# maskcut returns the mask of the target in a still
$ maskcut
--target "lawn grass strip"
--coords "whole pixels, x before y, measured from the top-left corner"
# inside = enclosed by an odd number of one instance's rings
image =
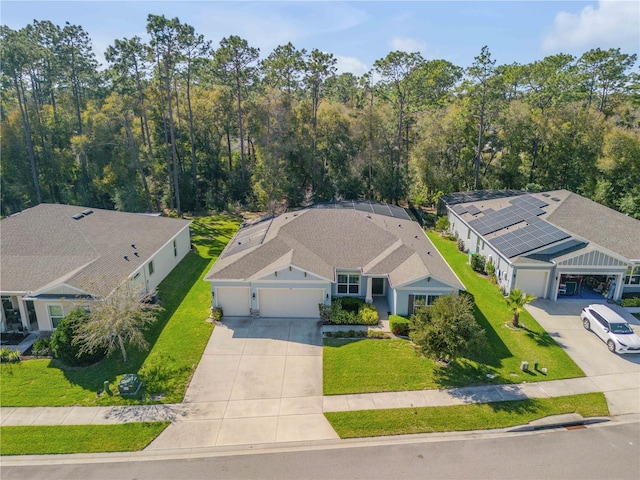
[[[0,427],[0,455],[37,455],[137,451],[142,450],[168,426],[171,422],[138,422],[132,423],[109,425],[76,425],[54,426],[10,426]]]
[[[341,439],[350,438],[457,431],[466,431],[505,428],[522,425],[547,416],[571,413],[577,413],[585,417],[608,416],[609,413],[604,393],[590,393],[577,395],[464,405],[433,407],[419,407],[396,409],[368,410],[340,412],[328,412],[324,414]]]

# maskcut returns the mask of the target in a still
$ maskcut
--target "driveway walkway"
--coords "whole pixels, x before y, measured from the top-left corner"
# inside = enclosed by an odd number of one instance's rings
[[[185,396],[184,411],[147,449],[155,449],[216,446],[335,439],[337,435],[323,415],[322,404],[322,335],[319,321],[295,319],[226,319],[215,328]]]

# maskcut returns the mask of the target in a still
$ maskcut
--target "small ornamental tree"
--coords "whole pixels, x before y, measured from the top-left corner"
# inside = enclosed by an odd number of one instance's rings
[[[79,345],[81,352],[93,352],[97,350],[104,349],[108,355],[119,349],[125,364],[128,360],[126,347],[131,344],[144,352],[148,348],[148,344],[144,337],[144,332],[148,325],[156,321],[156,312],[162,309],[159,305],[146,303],[142,297],[141,291],[135,288],[129,281],[125,281],[111,293],[102,299],[92,302],[88,321],[80,326],[75,342]]]
[[[513,314],[512,319],[512,323],[514,327],[519,327],[519,318],[520,314],[524,311],[524,306],[537,298],[534,295],[525,293],[518,289],[513,289],[510,293],[506,300],[508,307]]]
[[[410,318],[411,324],[410,338],[422,354],[438,360],[450,361],[463,356],[467,356],[475,353],[486,344],[486,337],[485,332],[476,321],[473,312],[473,303],[470,296],[463,293],[459,295],[451,294],[439,297],[431,306],[417,308],[416,313]]]
[[[444,231],[448,230],[450,226],[450,222],[446,216],[443,216],[438,218],[435,228],[439,231]]]

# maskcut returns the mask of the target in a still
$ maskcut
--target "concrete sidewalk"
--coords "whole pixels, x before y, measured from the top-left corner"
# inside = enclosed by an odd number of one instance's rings
[[[429,390],[328,396],[324,397],[323,412],[347,411],[379,409],[445,406],[480,403],[485,403],[538,398],[547,398],[585,393],[604,392],[612,415],[640,413],[640,375],[633,373],[624,373],[544,382],[503,385],[491,385],[443,390]]]
[[[445,406],[518,400],[529,398],[545,398],[584,393],[605,392],[612,415],[640,414],[640,376],[635,373],[623,373],[545,382],[469,387],[446,390],[432,390],[327,396],[322,397],[324,412],[398,408]],[[189,422],[222,419],[225,415],[224,409],[220,408],[219,402],[203,402],[176,404],[102,407],[32,407],[0,408],[1,426],[30,425],[55,425],[108,424],[149,421]]]

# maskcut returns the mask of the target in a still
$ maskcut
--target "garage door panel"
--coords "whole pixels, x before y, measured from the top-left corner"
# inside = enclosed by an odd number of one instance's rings
[[[249,287],[217,287],[216,291],[218,306],[222,308],[224,316],[249,316],[250,312],[250,291]]]
[[[259,308],[261,317],[304,318],[319,318],[319,313],[318,304],[323,303],[324,290],[320,289],[300,288],[267,288],[265,289],[259,289]]]
[[[530,293],[539,298],[545,298],[545,289],[547,282],[547,278],[548,272],[544,271],[529,271],[521,270],[517,272],[516,283],[516,287],[526,293]]]

